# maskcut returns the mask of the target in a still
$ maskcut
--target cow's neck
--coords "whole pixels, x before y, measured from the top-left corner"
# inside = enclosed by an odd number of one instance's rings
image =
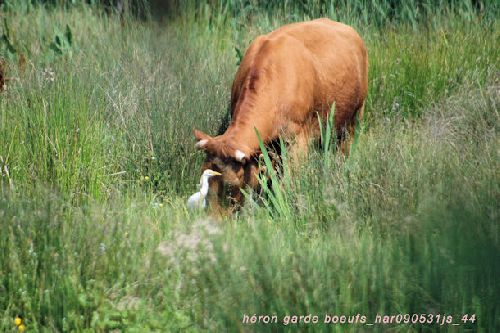
[[[252,153],[259,150],[259,144],[256,132],[256,128],[262,139],[266,142],[273,139],[276,131],[275,126],[275,116],[277,113],[270,104],[258,100],[251,103],[242,103],[238,109],[234,114],[234,118],[224,135],[230,140],[241,150],[247,154]]]

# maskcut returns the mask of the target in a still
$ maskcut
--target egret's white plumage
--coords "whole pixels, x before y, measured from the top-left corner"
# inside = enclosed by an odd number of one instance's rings
[[[206,204],[205,200],[203,200],[201,193],[202,192],[197,192],[195,193],[188,198],[187,204],[188,208],[192,209],[197,208],[204,208]]]
[[[206,207],[206,197],[208,193],[209,185],[209,178],[213,176],[220,176],[220,173],[209,169],[206,169],[203,173],[200,179],[200,191],[191,195],[187,202],[188,208],[193,209],[201,209]]]

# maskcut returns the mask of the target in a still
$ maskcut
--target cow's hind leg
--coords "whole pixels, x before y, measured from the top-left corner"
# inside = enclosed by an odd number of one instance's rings
[[[356,122],[361,122],[363,117],[364,109],[364,102],[356,113],[351,121],[347,124],[345,126],[337,136],[340,149],[344,156],[349,156],[350,152],[353,141],[355,137]]]
[[[351,146],[354,139],[355,131],[355,123],[351,123],[349,124],[348,124],[342,129],[342,133],[338,135],[338,140],[340,148],[340,150],[344,156],[348,156],[350,153]]]

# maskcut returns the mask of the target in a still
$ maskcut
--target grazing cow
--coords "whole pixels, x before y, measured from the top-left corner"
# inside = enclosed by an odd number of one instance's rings
[[[193,131],[197,140],[196,147],[205,151],[207,155],[202,169],[211,169],[222,173],[222,177],[214,178],[210,184],[209,203],[216,206],[225,185],[229,185],[230,195],[236,203],[241,203],[242,197],[240,191],[245,185],[254,188],[259,184],[255,176],[259,172],[256,157],[260,152],[256,129],[265,143],[269,143],[281,137],[288,143],[291,157],[306,154],[311,139],[319,137],[318,115],[325,121],[331,108],[335,103],[335,123],[338,142],[345,153],[349,146],[347,140],[353,137],[356,117],[362,117],[368,86],[368,61],[367,52],[363,41],[354,29],[346,25],[325,18],[311,21],[286,25],[266,35],[258,36],[251,44],[244,56],[234,79],[231,94],[231,123],[224,134],[212,137],[198,130]]]

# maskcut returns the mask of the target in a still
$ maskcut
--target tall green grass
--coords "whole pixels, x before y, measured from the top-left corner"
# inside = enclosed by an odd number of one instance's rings
[[[415,0],[396,1],[392,0],[369,1],[359,0],[355,1],[339,0],[318,0],[300,1],[288,0],[284,1],[274,0],[250,0],[236,1],[232,0],[178,1],[169,1],[170,13],[181,17],[187,13],[203,18],[210,15],[211,23],[219,22],[224,19],[238,18],[238,20],[252,19],[254,15],[264,15],[273,20],[276,16],[281,16],[288,20],[298,20],[324,16],[328,16],[341,21],[356,22],[360,25],[378,27],[385,27],[386,25],[407,23],[416,29],[420,23],[439,23],[451,15],[470,21],[481,20],[496,20],[500,6],[494,1],[465,1],[451,0],[447,1]],[[150,4],[155,8],[156,2],[151,0]]]
[[[264,314],[288,315],[363,314],[372,320],[376,314],[427,313],[453,314],[460,327],[494,332],[500,327],[498,303],[499,250],[498,209],[499,184],[498,169],[498,20],[479,10],[467,9],[458,3],[440,7],[437,17],[419,16],[417,21],[390,18],[378,23],[366,16],[377,2],[352,2],[319,12],[323,2],[308,2],[315,12],[270,2],[268,7],[256,2],[246,17],[237,16],[230,2],[193,7],[165,24],[124,20],[103,14],[96,6],[80,5],[61,10],[38,7],[5,15],[1,53],[8,61],[7,75],[11,78],[0,100],[0,331],[15,331],[14,316],[21,314],[30,332],[130,331],[282,331],[288,328],[282,324],[249,326],[242,323],[243,315]],[[215,220],[200,212],[188,212],[183,202],[196,189],[203,155],[194,150],[193,127],[215,134],[226,117],[231,82],[238,65],[237,49],[243,52],[253,38],[280,25],[320,14],[353,23],[366,42],[370,58],[370,91],[364,121],[351,154],[346,160],[325,147],[313,148],[307,163],[289,174],[286,164],[265,194],[236,214]],[[364,330],[366,326],[297,326],[292,327],[312,331]],[[390,325],[393,330],[449,330],[451,326]],[[477,322],[464,325],[458,320],[465,314],[476,314]],[[406,10],[396,7],[394,17]]]

